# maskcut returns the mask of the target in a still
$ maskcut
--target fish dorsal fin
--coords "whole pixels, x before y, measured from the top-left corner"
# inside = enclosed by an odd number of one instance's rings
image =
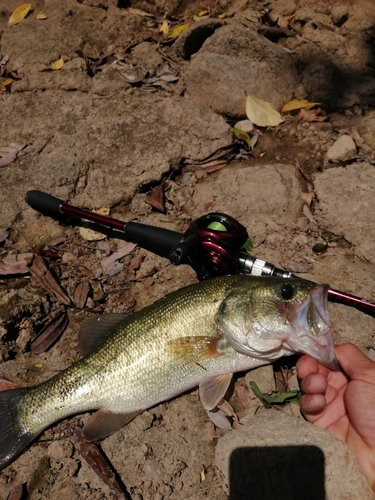
[[[102,408],[90,417],[83,430],[84,437],[89,441],[96,441],[106,437],[120,429],[136,417],[141,412],[139,411],[128,413],[115,413],[109,412]]]
[[[227,373],[210,378],[201,382],[199,386],[199,392],[201,400],[203,405],[206,410],[211,410],[217,406],[217,405],[224,396],[229,386],[230,382],[232,378],[232,373]]]
[[[81,356],[85,356],[94,352],[101,343],[112,334],[112,328],[126,318],[130,314],[119,314],[111,313],[93,317],[86,320],[81,327],[78,337],[79,348]]]

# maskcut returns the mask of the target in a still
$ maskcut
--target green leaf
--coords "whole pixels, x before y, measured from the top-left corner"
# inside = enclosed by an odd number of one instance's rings
[[[243,249],[248,252],[251,252],[253,249],[253,244],[251,239],[249,237],[243,246],[242,249]]]
[[[233,127],[232,130],[233,134],[240,140],[246,143],[248,151],[249,150],[253,150],[250,136],[244,131],[236,127]]]
[[[250,386],[254,393],[266,408],[271,408],[271,404],[282,404],[289,403],[298,404],[301,396],[301,391],[286,391],[274,396],[269,396],[262,394],[257,385],[254,381],[250,381]]]

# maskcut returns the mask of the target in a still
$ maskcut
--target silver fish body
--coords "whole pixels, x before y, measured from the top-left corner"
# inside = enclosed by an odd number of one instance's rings
[[[98,439],[116,430],[138,412],[199,385],[201,399],[206,410],[212,410],[224,395],[234,372],[246,370],[265,364],[284,355],[300,352],[308,353],[329,366],[337,368],[327,313],[327,287],[297,279],[261,278],[236,275],[217,278],[189,286],[172,293],[140,311],[126,317],[114,315],[100,317],[85,328],[81,340],[82,351],[89,354],[54,377],[35,387],[16,389],[0,393],[0,469],[4,467],[49,425],[70,415],[90,410],[99,409],[91,418],[85,430],[88,439]]]

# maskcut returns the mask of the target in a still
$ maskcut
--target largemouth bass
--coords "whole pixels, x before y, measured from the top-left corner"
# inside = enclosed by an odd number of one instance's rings
[[[87,439],[95,440],[106,436],[119,428],[141,411],[199,385],[200,396],[205,410],[212,410],[225,394],[233,373],[250,369],[297,352],[308,353],[331,368],[338,368],[330,332],[327,305],[328,286],[315,284],[297,279],[267,278],[236,275],[216,278],[186,287],[170,294],[151,305],[131,315],[104,315],[87,323],[80,337],[80,347],[84,357],[52,378],[37,386],[10,390],[0,393],[0,470],[8,464],[47,427],[57,421],[74,414],[97,409],[83,429]]]

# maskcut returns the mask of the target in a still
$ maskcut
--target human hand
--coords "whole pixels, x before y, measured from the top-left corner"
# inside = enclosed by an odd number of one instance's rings
[[[342,371],[333,371],[325,367],[312,358],[306,355],[300,358],[297,364],[297,373],[301,381],[301,387],[303,394],[300,403],[302,413],[307,420],[317,426],[327,430],[350,446],[371,486],[375,491],[375,363],[366,356],[353,344],[344,344],[335,347],[336,354],[342,368]]]

